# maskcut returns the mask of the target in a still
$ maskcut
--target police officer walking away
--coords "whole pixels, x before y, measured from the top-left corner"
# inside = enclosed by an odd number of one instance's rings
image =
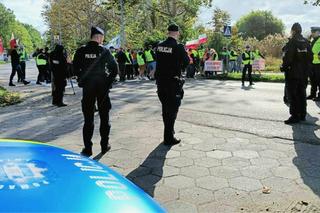
[[[76,51],[73,62],[74,66],[74,73],[78,76],[79,86],[83,88],[82,109],[84,117],[83,137],[84,147],[80,154],[89,157],[92,155],[92,146],[93,144],[91,140],[93,135],[94,127],[94,117],[95,103],[97,100],[100,119],[101,153],[103,154],[110,150],[111,146],[109,144],[109,135],[111,127],[109,123],[109,112],[111,108],[111,104],[109,96],[109,90],[118,72],[118,66],[109,50],[105,48],[101,45],[104,39],[104,31],[98,27],[91,27],[91,40],[86,45],[81,47]]]
[[[320,101],[320,27],[312,27],[311,30],[311,34],[312,38],[311,47],[313,55],[312,67],[311,76],[311,93],[309,97],[306,99],[312,99],[315,101]],[[319,90],[318,97],[316,97],[317,90]]]
[[[162,105],[162,113],[164,125],[164,144],[168,146],[174,145],[180,143],[181,140],[176,139],[174,136],[174,125],[181,102],[183,95],[183,81],[181,78],[181,71],[185,69],[189,63],[189,57],[182,44],[178,44],[177,41],[180,35],[178,26],[172,23],[168,28],[168,38],[164,41],[159,44],[157,48],[156,53],[157,64],[155,76],[158,89],[158,96]]]
[[[67,76],[67,57],[64,51],[64,47],[61,45],[56,45],[54,51],[51,52],[49,57],[50,61],[50,66],[52,71],[52,75],[53,79],[52,84],[53,89],[52,92],[52,104],[56,106],[61,107],[67,106],[67,105],[63,103],[63,97],[65,89],[66,84],[67,84],[66,80]]]
[[[286,52],[283,58],[283,64],[281,70],[286,72],[286,78],[287,88],[288,94],[290,98],[290,111],[291,117],[285,121],[285,124],[290,124],[297,123],[306,119],[307,110],[306,109],[307,104],[306,101],[306,93],[308,73],[312,60],[312,54],[310,45],[307,39],[306,39],[301,35],[302,29],[300,23],[295,23],[291,29],[292,38],[290,39],[286,45]]]

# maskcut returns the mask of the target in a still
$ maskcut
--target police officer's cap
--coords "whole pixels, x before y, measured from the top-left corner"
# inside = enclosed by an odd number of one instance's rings
[[[91,37],[93,37],[93,35],[100,34],[100,35],[104,35],[104,32],[101,28],[97,27],[92,27],[91,30]]]
[[[314,32],[320,32],[320,27],[311,27],[311,31]]]
[[[175,24],[170,24],[168,27],[168,31],[171,32],[169,31],[174,32],[180,31],[179,30],[179,26]]]

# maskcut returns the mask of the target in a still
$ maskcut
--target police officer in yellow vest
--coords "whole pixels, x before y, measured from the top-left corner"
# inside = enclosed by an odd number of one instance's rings
[[[310,79],[311,81],[311,93],[309,97],[306,99],[312,99],[316,101],[320,101],[320,27],[312,27],[311,29],[311,33],[312,39],[311,46],[313,55],[312,68]],[[317,95],[317,90],[318,92],[318,97],[316,97]]]
[[[246,46],[246,50],[242,55],[242,62],[244,66],[242,73],[242,86],[244,86],[244,85],[246,74],[248,71],[248,76],[250,84],[251,87],[253,85],[252,78],[252,66],[254,59],[254,54],[251,50],[250,46],[248,45]]]
[[[23,76],[20,76],[18,72],[18,82],[22,82],[23,81],[21,80],[26,78],[26,61],[28,58],[27,52],[26,51],[23,45],[21,45],[19,50],[20,58],[21,75]]]
[[[45,76],[46,72],[45,74],[47,67],[47,59],[45,55],[44,49],[40,49],[40,53],[36,56],[36,64],[38,68],[39,72],[37,79],[37,80],[36,84],[41,85],[41,82],[44,80]]]

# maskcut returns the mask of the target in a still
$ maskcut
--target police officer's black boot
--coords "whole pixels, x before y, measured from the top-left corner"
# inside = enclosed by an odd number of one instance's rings
[[[111,148],[111,146],[108,142],[106,143],[101,142],[101,154],[104,154],[108,152]]]
[[[83,148],[80,154],[86,157],[88,157],[92,156],[92,149],[87,148]]]
[[[175,117],[169,117],[165,116],[164,119],[164,145],[168,146],[172,146],[180,143],[181,141],[180,139],[176,139],[174,136],[174,127]]]
[[[305,99],[309,100],[313,100],[315,97],[316,96],[310,95]]]
[[[83,148],[80,154],[84,156],[89,157],[92,155],[92,148],[93,144],[91,140],[93,135],[94,127],[93,121],[91,122],[85,122],[83,129],[83,139],[85,148]]]
[[[301,120],[302,119],[298,117],[300,116],[292,116],[287,120],[283,122],[286,124],[292,124],[299,123]]]
[[[23,84],[26,85],[30,84],[30,81],[22,80]]]

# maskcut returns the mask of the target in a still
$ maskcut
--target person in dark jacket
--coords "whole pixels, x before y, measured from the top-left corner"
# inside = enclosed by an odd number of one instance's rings
[[[63,97],[65,89],[66,84],[67,72],[68,65],[67,62],[67,57],[64,51],[64,47],[61,45],[56,45],[56,46],[53,52],[51,52],[49,57],[50,63],[50,67],[52,71],[53,82],[52,83],[52,104],[56,106],[61,107],[67,106],[67,105],[63,103]]]
[[[189,58],[187,53],[183,45],[177,42],[180,34],[178,25],[172,24],[168,27],[168,38],[164,41],[159,44],[156,50],[156,60],[157,64],[156,68],[155,77],[157,85],[158,92],[158,96],[162,105],[162,113],[164,125],[164,145],[171,146],[177,144],[181,142],[181,140],[174,138],[174,125],[181,102],[183,95],[183,79],[181,79],[181,71],[187,67],[189,63]]]
[[[299,23],[295,23],[292,27],[291,32],[292,36],[286,45],[286,52],[283,58],[283,62],[281,70],[286,72],[286,78],[287,88],[288,94],[290,98],[290,111],[291,117],[285,121],[285,124],[290,124],[297,123],[306,119],[307,112],[306,93],[308,73],[311,67],[312,59],[312,53],[310,45],[308,40],[301,35],[302,31],[301,25]]]
[[[12,71],[9,80],[9,86],[16,86],[13,83],[13,79],[17,72],[19,72],[22,79],[21,79],[25,86],[31,82],[25,80],[23,77],[20,64],[20,55],[17,50],[18,47],[17,44],[11,52],[11,59]]]
[[[45,47],[44,52],[45,57],[47,62],[44,73],[44,77],[47,84],[51,83],[51,67],[49,65],[49,55],[50,57],[49,48],[47,47]]]
[[[127,57],[124,51],[123,52],[123,48],[120,48],[118,52],[115,56],[115,57],[117,60],[119,67],[119,73],[120,81],[124,82],[126,79],[125,80],[126,70],[126,63],[130,63],[130,62]]]
[[[109,142],[110,127],[109,120],[109,112],[111,108],[111,102],[109,96],[109,91],[113,83],[118,72],[118,66],[114,58],[108,49],[104,48],[102,45],[104,38],[104,31],[98,27],[91,27],[91,40],[86,45],[81,47],[76,51],[73,62],[74,68],[74,72],[77,76],[79,80],[79,86],[83,88],[82,109],[84,117],[83,137],[84,147],[80,154],[88,157],[92,155],[92,140],[94,129],[94,117],[95,103],[97,102],[100,118],[101,154],[104,154],[111,149]]]

